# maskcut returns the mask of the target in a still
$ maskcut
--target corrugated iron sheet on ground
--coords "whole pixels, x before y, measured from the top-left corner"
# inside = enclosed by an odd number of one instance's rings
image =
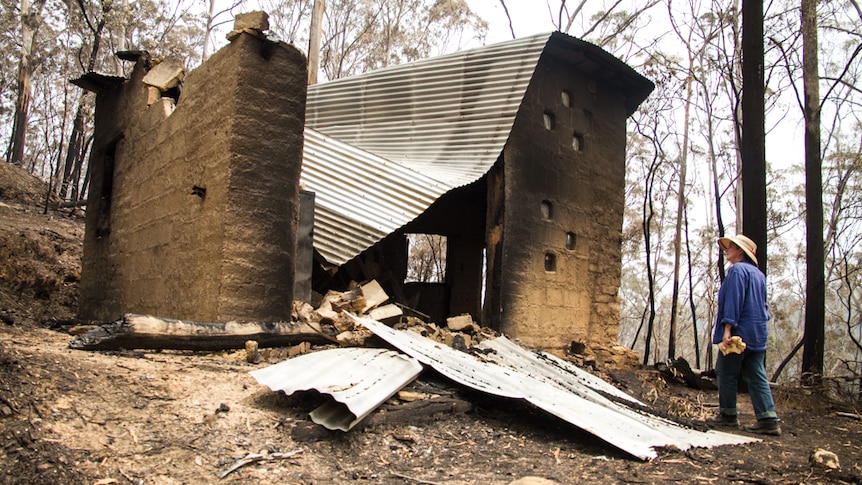
[[[657,457],[656,449],[671,446],[684,450],[694,447],[708,447],[755,442],[759,439],[715,431],[700,431],[623,404],[623,399],[609,399],[609,387],[578,375],[570,365],[559,359],[551,359],[547,356],[537,357],[502,337],[483,343],[484,347],[493,350],[481,359],[433,341],[413,332],[394,330],[372,319],[351,317],[392,345],[458,383],[495,395],[526,400],[538,407],[600,438],[635,457],[646,460]],[[626,397],[625,402],[638,403],[632,397]]]
[[[343,348],[305,354],[249,373],[258,381],[274,391],[282,391],[289,395],[298,391],[315,389],[321,393],[330,395],[333,399],[314,410],[310,415],[313,421],[330,429],[347,431],[398,391],[415,379],[422,372],[422,365],[416,360],[398,352],[383,349],[363,348]]]

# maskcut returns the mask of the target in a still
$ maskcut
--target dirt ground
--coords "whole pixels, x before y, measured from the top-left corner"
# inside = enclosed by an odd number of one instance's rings
[[[0,163],[0,313],[0,483],[115,484],[277,483],[282,484],[362,483],[389,484],[508,484],[523,477],[540,477],[559,483],[760,483],[765,484],[862,483],[862,424],[857,409],[797,385],[774,389],[784,434],[754,444],[682,451],[661,449],[658,458],[647,463],[633,458],[602,441],[521,402],[489,397],[457,386],[427,371],[410,387],[470,403],[470,409],[403,417],[399,421],[362,425],[347,433],[327,431],[309,421],[307,414],[322,401],[314,392],[285,396],[258,384],[248,372],[279,361],[274,358],[255,364],[247,363],[244,352],[123,351],[94,352],[69,350],[79,276],[83,218],[71,210],[42,212],[44,186]],[[716,411],[717,393],[692,389],[650,367],[627,369],[599,369],[602,376],[662,413],[686,420],[700,420]],[[809,458],[819,448],[836,454],[841,468],[811,465]],[[747,396],[741,395],[742,420],[753,421]],[[227,473],[245,457],[249,463]]]

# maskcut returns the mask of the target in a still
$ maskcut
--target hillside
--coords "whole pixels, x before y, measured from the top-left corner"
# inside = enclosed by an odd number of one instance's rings
[[[0,164],[0,465],[0,483],[110,484],[243,483],[507,484],[522,477],[540,477],[560,483],[862,483],[862,423],[856,410],[829,401],[811,389],[781,386],[774,391],[784,434],[752,444],[685,451],[662,450],[653,462],[639,462],[598,439],[520,401],[489,397],[455,385],[428,371],[408,387],[417,394],[444,396],[469,405],[430,415],[418,412],[387,420],[378,410],[367,423],[347,433],[329,432],[310,422],[306,414],[321,402],[314,392],[285,397],[259,385],[247,372],[278,362],[283,352],[273,351],[261,363],[248,363],[243,352],[205,352],[155,351],[87,352],[68,349],[74,319],[84,225],[80,212],[44,210],[45,185],[8,164]],[[716,412],[717,393],[691,389],[651,368],[600,369],[603,377],[662,413],[683,421],[697,421]],[[837,454],[840,469],[812,465],[808,459],[818,448]],[[747,396],[740,395],[743,422],[753,420]],[[244,457],[251,461],[222,478],[217,476]]]

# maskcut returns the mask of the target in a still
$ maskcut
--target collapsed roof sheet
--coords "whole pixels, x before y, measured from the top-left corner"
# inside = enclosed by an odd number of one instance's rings
[[[298,391],[315,389],[334,398],[309,413],[313,421],[330,429],[347,431],[398,391],[415,379],[422,372],[422,364],[404,354],[383,349],[357,348],[343,348],[305,354],[249,373],[258,381],[274,391],[282,391],[289,395]]]
[[[484,175],[500,154],[509,134],[527,87],[550,34],[542,34],[377,70],[364,74],[309,86],[306,113],[306,126],[376,155],[408,166],[446,184],[451,188],[469,183]]]
[[[481,361],[471,355],[437,343],[414,332],[394,330],[383,324],[370,319],[350,316],[357,322],[402,351],[458,383],[499,396],[526,400],[536,406],[600,438],[628,453],[643,460],[655,459],[657,448],[674,446],[682,450],[692,448],[758,442],[758,439],[715,431],[698,431],[625,404],[637,404],[634,398],[612,399],[607,396],[619,396],[620,391],[610,391],[609,386],[583,377],[574,366],[545,354],[532,354],[502,337],[483,343],[484,347],[495,351],[484,356]]]
[[[315,216],[315,248],[330,263],[343,264],[416,216],[447,191],[476,181],[492,167],[502,152],[541,56],[548,52],[603,83],[613,86],[625,94],[628,115],[632,113],[654,87],[651,82],[599,47],[555,31],[373,71],[363,74],[309,86],[306,107],[306,129],[302,182],[317,194]],[[370,197],[363,196],[380,182],[373,175],[380,167],[394,168]],[[389,192],[393,198],[378,197]]]
[[[300,181],[306,189],[315,193],[314,247],[331,263],[342,264],[416,217],[450,187],[405,166],[385,159],[327,136],[307,127],[305,131],[303,168]]]
[[[330,263],[343,264],[420,214],[445,192],[478,179],[493,165],[507,140],[518,109],[549,34],[545,34],[383,69],[360,75],[310,86],[308,91],[302,183],[316,194],[314,247]]]

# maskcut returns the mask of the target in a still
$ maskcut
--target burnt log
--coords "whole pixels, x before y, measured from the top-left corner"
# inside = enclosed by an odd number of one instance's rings
[[[662,374],[671,379],[676,379],[681,381],[691,388],[701,390],[717,390],[716,384],[704,376],[696,374],[691,368],[689,363],[682,357],[676,359],[667,361],[663,363],[657,363],[656,367]]]
[[[331,343],[333,338],[323,333],[315,323],[284,322],[265,323],[261,322],[201,322],[166,319],[145,315],[127,314],[117,321],[100,325],[76,337],[70,342],[69,347],[77,350],[161,349],[184,350],[203,350],[210,351],[245,348],[246,341],[256,341],[261,348],[287,346],[307,342],[314,344]]]

